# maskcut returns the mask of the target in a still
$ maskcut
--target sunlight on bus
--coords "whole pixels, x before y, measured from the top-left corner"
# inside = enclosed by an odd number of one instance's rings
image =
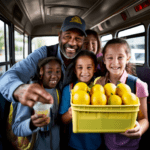
[[[4,24],[1,20],[0,23],[0,62],[5,62],[5,52],[4,39]]]
[[[52,36],[50,37],[39,37],[33,38],[32,43],[32,52],[38,48],[42,46],[48,46],[53,45],[58,43],[58,36]]]
[[[23,35],[22,35],[16,31],[15,32],[15,58],[16,62],[21,61],[23,58]]]
[[[112,34],[108,34],[110,35],[106,35],[101,37],[101,42],[103,48],[107,42],[108,41],[112,39],[113,38]]]
[[[122,31],[119,32],[118,37],[122,37],[130,35],[132,35],[140,33],[144,33],[145,31],[145,29],[143,25],[139,25],[139,26],[132,28]]]

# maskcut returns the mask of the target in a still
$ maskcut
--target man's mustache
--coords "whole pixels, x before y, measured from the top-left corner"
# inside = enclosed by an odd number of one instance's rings
[[[78,49],[78,46],[74,46],[67,44],[65,44],[64,47],[67,48],[76,49],[74,50]]]

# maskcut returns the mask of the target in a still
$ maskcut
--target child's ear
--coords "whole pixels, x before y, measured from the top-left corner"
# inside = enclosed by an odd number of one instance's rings
[[[76,75],[76,70],[74,68],[74,72]]]
[[[42,66],[40,69],[40,76],[42,77],[44,73],[44,70]]]
[[[102,60],[105,65],[105,59],[103,58]]]
[[[97,70],[98,64],[94,69],[94,73],[98,71]]]
[[[131,57],[130,54],[127,59],[127,62],[128,64]]]

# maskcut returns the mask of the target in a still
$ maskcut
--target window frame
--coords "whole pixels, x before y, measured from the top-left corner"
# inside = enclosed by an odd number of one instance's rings
[[[25,36],[28,40],[27,51],[27,55],[29,55],[29,35],[27,34],[15,27],[14,32],[14,41],[15,41],[15,31],[22,35],[23,37],[23,59],[19,60],[20,61],[26,58],[25,55]],[[15,58],[15,63],[17,61]],[[15,42],[14,42],[14,46],[15,46]],[[16,47],[14,47],[14,48],[15,48]],[[14,52],[15,54],[15,51]]]
[[[8,65],[13,66],[11,64],[10,49],[10,40],[8,41],[9,43],[9,47],[7,46],[6,41],[7,40],[6,35],[7,37],[6,32],[6,24],[8,27],[8,39],[10,36],[10,29],[11,23],[7,20],[1,16],[0,17],[0,22],[1,20],[4,24],[4,39],[5,53],[5,61],[4,62],[0,62],[0,66],[5,66],[5,70],[7,71],[8,69]],[[9,62],[7,59],[9,56]],[[9,54],[8,52],[9,50]]]
[[[5,67],[5,71],[6,71],[10,68],[16,63],[15,60],[15,49],[14,51],[15,47],[15,31],[19,32],[20,34],[20,32],[19,28],[12,23],[8,20],[7,19],[0,15],[0,22],[1,20],[4,24],[4,38],[5,54],[5,60],[4,62],[0,62],[0,67]],[[27,54],[28,56],[31,52],[31,44],[30,39],[31,41],[31,36],[28,35],[28,33],[22,32],[21,31],[21,35],[22,33],[25,40],[25,35],[28,40],[27,45]],[[24,45],[23,50],[25,53],[25,47]],[[23,55],[23,60],[25,57],[25,55]],[[6,30],[8,29],[8,31]],[[8,42],[7,40],[8,38]],[[8,59],[9,57],[9,61]],[[7,27],[8,25],[8,28]],[[25,45],[25,42],[24,43]]]

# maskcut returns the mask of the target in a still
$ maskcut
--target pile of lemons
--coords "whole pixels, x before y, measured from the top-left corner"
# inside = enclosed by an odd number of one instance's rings
[[[122,83],[119,83],[116,87],[116,85],[112,83],[108,83],[103,86],[99,84],[95,84],[91,89],[89,88],[88,87],[86,83],[82,82],[78,82],[74,87],[72,90],[71,94],[72,102],[73,104],[86,105],[134,105],[139,104],[139,99],[135,94],[131,92],[131,88],[126,84]]]

